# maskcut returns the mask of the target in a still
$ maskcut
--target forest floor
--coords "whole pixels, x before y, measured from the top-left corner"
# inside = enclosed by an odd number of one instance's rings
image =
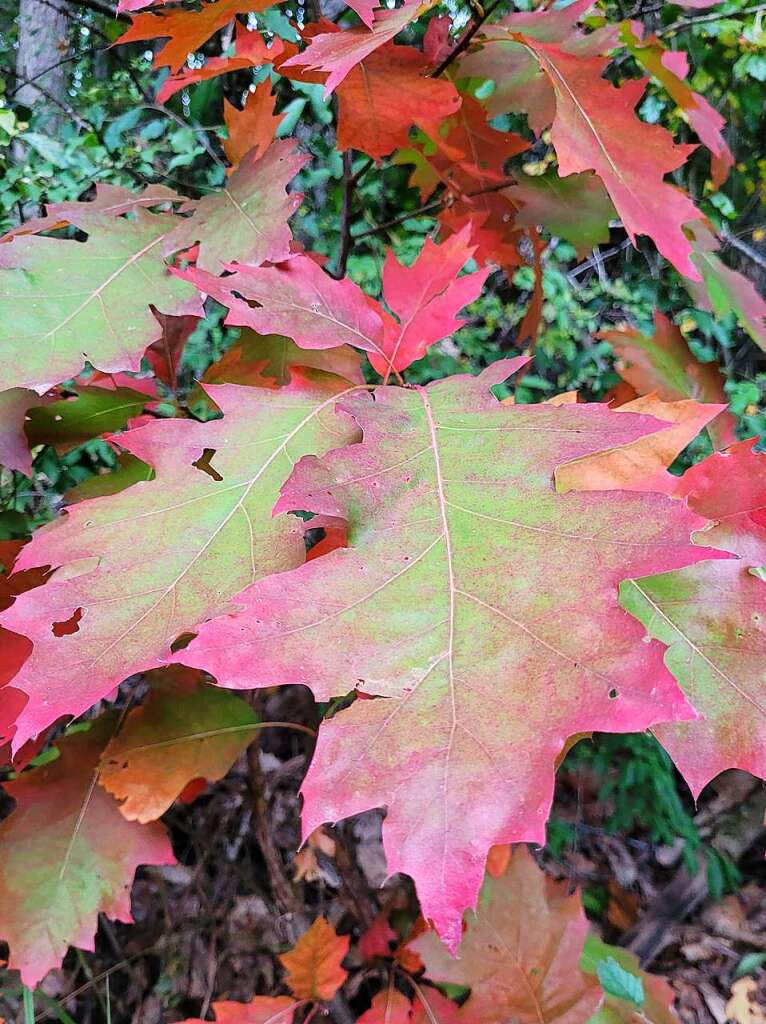
[[[190,1017],[211,1017],[211,1003],[223,999],[246,1001],[256,994],[280,994],[282,971],[277,958],[319,913],[356,941],[382,909],[395,926],[415,919],[418,909],[411,882],[400,875],[388,880],[380,836],[382,814],[374,811],[334,828],[327,827],[299,852],[299,789],[310,755],[311,740],[301,733],[267,729],[224,779],[166,815],[179,865],[140,871],[133,891],[134,926],[101,920],[95,954],[70,950],[61,970],[50,973],[35,998],[36,1020],[59,1020],[66,1024],[167,1024]],[[728,772],[705,790],[695,816],[701,834],[739,866],[738,889],[715,901],[709,896],[705,868],[689,873],[682,842],[659,848],[639,833],[614,835],[603,828],[607,813],[596,778],[559,772],[554,813],[558,821],[569,821],[575,839],[555,858],[546,850],[541,859],[550,874],[582,889],[594,929],[607,941],[631,947],[650,971],[666,976],[677,993],[677,1009],[683,1024],[766,1024],[766,873],[762,845],[766,788],[742,772]],[[389,978],[389,963],[365,961],[354,944],[345,962],[351,976],[331,1009],[335,1024],[351,1024]],[[263,718],[311,722],[316,713],[311,698],[301,687],[258,697]],[[22,1022],[20,992],[0,974],[0,1019]],[[752,977],[753,1002],[744,1001],[736,1013],[729,1004],[733,985],[740,976]]]

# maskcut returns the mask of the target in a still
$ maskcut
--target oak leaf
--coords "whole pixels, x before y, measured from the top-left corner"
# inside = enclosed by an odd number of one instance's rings
[[[225,416],[203,424],[186,420],[155,421],[119,435],[120,447],[154,468],[154,479],[131,486],[116,497],[95,498],[70,507],[65,517],[37,532],[16,562],[19,569],[51,564],[56,570],[44,587],[23,595],[3,615],[3,626],[34,641],[34,650],[11,684],[30,698],[18,720],[14,749],[63,715],[79,715],[133,672],[156,667],[174,639],[209,616],[222,612],[236,593],[261,574],[289,568],[304,561],[305,549],[300,529],[285,518],[272,519],[270,513],[288,468],[304,453],[325,449],[354,436],[354,429],[329,415],[337,397],[350,385],[329,375],[293,369],[291,385],[277,391],[232,385],[206,386],[209,395]],[[75,630],[57,637],[52,624],[69,622],[76,615]]]
[[[0,370],[0,390],[24,385],[41,393],[80,372],[86,358],[102,371],[138,370],[144,349],[159,339],[162,329],[150,310],[150,303],[164,313],[203,315],[198,295],[187,283],[171,276],[161,256],[162,246],[179,222],[171,214],[153,214],[138,208],[132,220],[100,213],[97,209],[68,214],[89,234],[86,243],[25,234],[0,247],[0,305],[5,323],[12,325],[5,343],[3,364]]]
[[[286,186],[309,159],[295,150],[293,140],[282,140],[271,144],[263,154],[258,150],[248,152],[224,187],[182,207],[182,212],[190,212],[191,216],[180,221],[164,241],[163,252],[167,255],[199,244],[196,266],[203,270],[218,274],[231,262],[244,262],[256,265],[268,261],[276,262],[289,258],[292,235],[287,221],[301,203],[301,193],[287,193]]]
[[[154,313],[162,331],[161,337],[146,350],[145,357],[155,377],[162,382],[174,393],[176,387],[178,375],[185,346],[191,335],[201,323],[199,317],[189,316],[168,316],[158,313]]]
[[[581,17],[594,6],[593,0],[577,0],[565,6],[540,8],[532,11],[514,11],[495,23],[483,26],[474,39],[475,46],[458,61],[458,76],[478,77],[493,80],[494,88],[487,100],[487,109],[491,117],[510,112],[526,112],[531,129],[539,136],[552,122],[555,115],[555,98],[550,84],[533,55],[519,42],[511,38],[511,33],[516,33],[548,43],[555,43],[565,50],[585,57],[608,53],[618,42],[619,26],[610,25],[586,35],[577,27]]]
[[[486,878],[475,912],[468,913],[458,959],[452,959],[433,933],[419,938],[413,945],[426,964],[426,973],[430,980],[468,986],[472,992],[460,1015],[465,1024],[504,1024],[511,1019],[522,1024],[584,1024],[598,1008],[603,998],[599,984],[580,970],[579,963],[589,926],[578,894],[567,895],[566,883],[554,883],[538,867],[524,846],[515,849],[503,876]]]
[[[130,711],[118,733],[112,738],[102,754],[99,767],[99,783],[120,802],[121,813],[128,820],[144,823],[158,819],[194,779],[216,781],[222,778],[257,733],[259,719],[246,702],[206,683],[200,673],[173,666],[148,674],[151,690],[143,704]]]
[[[683,274],[694,280],[700,280],[699,272],[691,258],[692,247],[682,227],[702,216],[687,195],[680,189],[664,181],[665,175],[681,166],[695,147],[676,144],[668,131],[659,125],[651,125],[639,120],[634,110],[646,87],[646,80],[629,80],[617,89],[602,77],[607,61],[600,57],[585,57],[568,52],[557,46],[519,35],[516,39],[534,53],[552,86],[555,99],[555,115],[550,132],[562,176],[592,170],[600,177],[633,244],[639,234],[649,236],[663,255]]]
[[[680,478],[668,472],[668,468],[693,439],[725,410],[726,405],[703,405],[691,399],[674,402],[663,402],[651,393],[619,406],[617,413],[629,412],[653,416],[667,424],[667,428],[627,444],[570,462],[558,468],[556,475],[557,486],[562,492],[573,489],[593,491],[624,488],[630,490],[655,491],[668,494],[677,493]]]
[[[644,625],[648,635],[667,645],[666,664],[702,717],[697,722],[659,725],[654,729],[696,796],[712,778],[728,768],[740,768],[762,778],[766,776],[766,703],[763,698],[766,674],[766,584],[757,571],[766,561],[766,537],[764,503],[766,492],[766,457],[753,451],[753,442],[743,442],[696,465],[682,480],[680,489],[691,508],[714,520],[713,528],[695,534],[697,543],[713,544],[740,557],[732,560],[703,562],[688,568],[625,581],[620,585],[621,605]]]
[[[656,722],[693,717],[663,662],[661,644],[646,643],[617,605],[617,585],[636,566],[676,568],[715,554],[689,544],[690,531],[706,522],[663,495],[621,492],[555,493],[552,474],[561,463],[654,433],[662,425],[652,418],[617,413],[602,406],[502,406],[488,391],[525,360],[496,364],[479,378],[455,377],[421,389],[377,388],[375,396],[343,399],[338,409],[359,424],[366,440],[318,460],[302,460],[284,489],[277,510],[299,509],[348,522],[348,545],[287,574],[262,580],[239,596],[240,611],[206,624],[176,660],[212,672],[220,685],[235,688],[291,683],[308,684],[320,701],[353,690],[387,699],[358,701],[322,725],[315,757],[303,787],[305,835],[321,824],[385,804],[388,810],[382,833],[390,871],[414,876],[423,911],[454,950],[459,941],[461,912],[476,899],[490,845],[514,841],[543,841],[556,758],[570,735],[593,730],[638,731]]]
[[[155,67],[169,66],[172,72],[177,72],[186,61],[189,54],[195,52],[216,32],[231,22],[237,14],[262,11],[271,5],[271,0],[219,0],[213,3],[203,3],[199,12],[183,8],[175,8],[157,13],[142,13],[132,17],[132,24],[114,45],[121,45],[131,42],[163,38],[169,39],[157,52],[153,61]]]
[[[710,403],[725,403],[724,379],[716,362],[703,363],[695,358],[681,332],[663,313],[656,311],[654,315],[654,333],[649,335],[627,324],[599,332],[596,337],[609,341],[618,359],[616,367],[621,376],[639,396],[654,393],[664,402],[672,402],[688,398]],[[725,447],[735,440],[735,422],[732,415],[726,411],[709,428],[717,447]]]
[[[691,467],[679,481],[678,494],[686,498],[691,508],[697,513],[713,521],[712,525],[699,535],[699,542],[712,545],[735,554],[753,569],[766,565],[766,455],[756,450],[757,438],[732,444],[725,452],[717,453]]]
[[[382,355],[370,351],[370,361],[375,369],[387,379],[392,369],[399,372],[424,355],[429,347],[459,329],[464,322],[455,315],[478,297],[488,274],[487,268],[459,277],[460,270],[473,255],[475,248],[470,242],[470,231],[467,227],[438,246],[428,237],[414,264],[403,267],[389,250],[383,269],[383,291],[386,304],[397,318],[386,316]]]
[[[95,194],[92,200],[86,201],[75,200],[46,204],[44,216],[25,221],[10,231],[0,239],[3,243],[22,234],[37,234],[60,229],[72,224],[88,229],[88,221],[94,212],[113,217],[132,213],[141,208],[160,208],[166,212],[183,198],[166,186],[151,183],[138,192],[134,192],[121,186],[101,182],[95,184]]]
[[[246,94],[244,107],[240,111],[224,98],[224,120],[227,130],[228,137],[223,143],[224,152],[233,169],[237,167],[245,155],[256,146],[260,155],[265,152],[274,139],[282,117],[274,115],[276,97],[272,92],[270,80],[266,80],[259,83],[255,90]]]
[[[140,415],[151,400],[146,394],[127,387],[119,387],[112,389],[97,387],[84,387],[70,397],[57,400],[32,410],[28,416],[27,435],[32,445],[49,444],[59,452],[65,452],[93,438],[124,429],[130,420]]]
[[[326,73],[325,96],[329,95],[357,65],[376,50],[390,41],[412,21],[433,5],[433,0],[407,0],[399,9],[378,9],[371,28],[355,28],[342,31],[327,31],[311,36],[309,44],[303,52],[289,58],[282,66],[286,68],[299,68]]]
[[[18,806],[0,826],[0,931],[10,947],[9,967],[20,970],[23,983],[33,988],[51,968],[58,967],[69,945],[92,951],[99,912],[122,922],[131,922],[129,893],[135,871],[140,864],[170,865],[175,863],[169,841],[161,825],[140,826],[124,820],[113,798],[96,785],[98,758],[116,723],[106,715],[85,729],[56,741],[61,756],[45,765],[25,772],[4,786]]]
[[[342,968],[341,964],[349,949],[350,941],[349,936],[338,936],[334,928],[322,917],[318,917],[311,926],[300,938],[292,950],[280,955],[279,959],[287,971],[287,984],[296,998],[323,1001],[331,1000],[347,978],[348,972]]]
[[[362,384],[361,359],[358,353],[349,345],[341,345],[334,348],[317,350],[300,348],[290,339],[280,335],[261,335],[245,327],[236,343],[215,363],[205,373],[202,381],[215,384],[230,383],[263,387],[285,386],[291,379],[291,367],[313,368],[336,375],[354,384]]]
[[[688,58],[686,52],[667,50],[657,36],[649,36],[644,39],[640,38],[642,27],[639,23],[624,23],[620,34],[622,42],[641,65],[661,83],[705,146],[712,154],[712,179],[714,187],[719,187],[726,178],[734,162],[734,158],[722,133],[727,122],[706,99],[690,87],[685,80],[688,73]]]
[[[462,100],[451,81],[425,77],[430,67],[426,57],[415,48],[387,43],[360,62],[336,89],[339,103],[337,148],[360,150],[376,160],[407,144],[411,125],[424,123],[426,119],[441,121],[455,113]]]
[[[514,219],[517,227],[542,227],[551,235],[563,237],[574,245],[578,254],[582,256],[598,245],[609,241],[610,233],[609,224],[615,217],[614,207],[599,178],[592,173],[574,174],[564,177],[551,172],[540,176],[525,176],[516,184],[508,189],[506,195],[521,208]]]
[[[201,67],[185,68],[177,74],[169,75],[163,82],[157,95],[157,102],[162,104],[179,91],[192,85],[229,73],[246,68],[274,62],[280,57],[284,58],[287,45],[280,37],[275,37],[269,46],[258,31],[250,31],[240,22],[236,22],[235,52],[232,56],[212,57]]]
[[[724,317],[732,313],[743,328],[760,348],[766,352],[766,301],[747,277],[725,265],[717,254],[720,243],[707,223],[701,221],[686,228],[691,238],[693,261],[701,275],[701,283],[687,282],[686,286],[700,308],[714,312],[717,317]]]
[[[401,993],[395,989],[390,989],[377,993],[373,998],[371,1007],[360,1016],[356,1024],[411,1024],[411,1015],[412,1003]]]
[[[349,344],[372,353],[379,353],[380,360],[386,360],[383,319],[359,287],[348,278],[335,280],[307,255],[299,254],[276,266],[258,267],[241,264],[229,264],[230,275],[221,279],[192,268],[176,273],[228,307],[226,325],[249,327],[261,334],[275,333],[289,336],[303,349],[325,349]]]
[[[25,388],[12,388],[0,392],[0,466],[17,471],[28,476],[32,474],[32,455],[30,451],[30,444],[25,427],[29,420],[29,410],[43,409],[47,403],[46,399]]]

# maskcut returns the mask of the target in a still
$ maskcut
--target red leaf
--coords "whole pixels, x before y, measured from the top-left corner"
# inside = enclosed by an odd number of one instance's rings
[[[378,805],[388,806],[383,832],[389,870],[414,876],[424,914],[454,948],[459,941],[461,912],[475,900],[491,844],[543,838],[557,756],[571,734],[595,730],[637,731],[659,721],[693,717],[662,662],[662,646],[642,642],[643,629],[631,626],[617,603],[617,585],[638,566],[669,570],[716,554],[689,544],[690,531],[704,522],[675,502],[655,494],[612,492],[555,494],[551,484],[555,468],[564,462],[654,433],[658,421],[597,406],[502,406],[487,390],[510,373],[514,365],[496,364],[479,379],[457,377],[419,389],[387,388],[339,403],[342,417],[353,416],[364,432],[365,442],[299,463],[277,506],[347,519],[350,544],[285,575],[263,580],[238,597],[239,612],[206,624],[177,660],[213,672],[221,686],[250,688],[281,683],[307,684],[321,701],[353,689],[388,698],[358,701],[322,725],[313,763],[304,784],[304,831]]]
[[[25,433],[25,423],[28,419],[27,413],[31,409],[47,404],[48,400],[41,397],[33,391],[23,388],[12,388],[0,392],[0,466],[20,472],[27,476],[32,474],[32,458],[29,442]]]
[[[178,74],[168,76],[163,83],[157,95],[157,103],[163,103],[183,88],[241,69],[274,62],[279,58],[283,58],[288,46],[281,38],[275,37],[271,45],[267,46],[265,41],[259,32],[247,30],[241,23],[237,21],[236,32],[235,55],[228,57],[211,57],[201,68],[186,68]],[[291,53],[295,50],[293,45]]]
[[[308,256],[296,255],[278,266],[260,267],[232,264],[226,268],[234,272],[225,278],[218,278],[193,268],[174,272],[229,308],[226,325],[247,326],[262,334],[275,333],[287,335],[303,348],[320,349],[351,345],[369,352],[379,352],[381,361],[386,359],[382,320],[360,288],[349,279],[337,280],[331,277]],[[261,305],[254,307],[236,297],[234,292]]]
[[[190,336],[200,323],[200,318],[192,316],[177,317],[154,313],[162,329],[162,336],[147,349],[145,356],[155,376],[171,389],[175,390],[181,358],[186,344]]]
[[[666,470],[697,435],[726,409],[724,405],[703,405],[691,399],[668,403],[662,402],[653,394],[634,399],[617,409],[617,413],[630,412],[653,416],[664,422],[665,428],[633,442],[573,461],[556,469],[556,484],[559,491],[626,489],[676,494],[680,479]],[[704,543],[716,544],[712,539]]]
[[[389,989],[375,995],[372,1001],[372,1006],[358,1018],[357,1024],[410,1024],[411,1020],[410,1013],[412,1005],[406,997],[396,989]]]
[[[294,1012],[301,1004],[288,997],[257,996],[247,1003],[231,1001],[213,1002],[212,1006],[215,1013],[216,1024],[293,1024]],[[197,1018],[189,1018],[182,1024],[208,1024]]]
[[[751,567],[766,565],[766,454],[755,450],[757,438],[736,443],[724,452],[715,454],[691,467],[679,481],[678,495],[686,497],[690,507],[697,513],[713,521],[715,525],[699,534],[699,541],[736,554]]]
[[[424,355],[429,347],[459,329],[464,321],[455,315],[478,297],[488,273],[485,269],[458,278],[458,273],[475,251],[469,241],[470,233],[467,227],[438,246],[428,237],[418,257],[410,267],[404,267],[397,261],[392,252],[388,253],[383,272],[383,287],[386,303],[399,321],[386,317],[383,344],[385,358],[371,352],[370,360],[374,368],[387,379],[391,368],[402,370]]]
[[[688,72],[688,58],[684,51],[668,51],[657,36],[649,36],[642,40],[643,26],[639,23],[626,23],[621,32],[621,39],[633,55],[662,85],[684,114],[690,125],[713,156],[711,168],[714,187],[720,186],[726,178],[735,160],[722,133],[727,121],[700,94],[692,90],[684,80]]]
[[[378,957],[390,957],[392,952],[391,943],[398,941],[398,935],[391,927],[385,914],[381,912],[376,917],[373,922],[364,932],[360,938],[358,945],[360,955],[366,960],[372,960]]]
[[[694,147],[676,144],[665,128],[640,121],[633,110],[645,90],[646,80],[630,80],[617,89],[602,77],[607,61],[601,58],[573,55],[554,45],[519,36],[519,40],[535,54],[553,87],[556,109],[551,133],[562,177],[577,172],[594,170],[602,180],[633,244],[639,234],[650,236],[662,254],[690,279],[699,280],[699,273],[691,259],[692,247],[683,230],[684,225],[702,216],[683,190],[664,181],[665,175],[682,165]]]
[[[282,67],[289,68],[295,67],[327,73],[328,77],[325,86],[325,96],[329,95],[358,64],[380,47],[391,40],[408,24],[431,5],[430,0],[406,0],[400,8],[393,10],[384,9],[378,11],[371,29],[356,28],[342,31],[322,32],[311,37],[309,45],[303,52],[285,61]]]

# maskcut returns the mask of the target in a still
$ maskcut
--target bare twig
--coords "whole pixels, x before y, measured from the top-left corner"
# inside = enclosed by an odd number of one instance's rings
[[[247,753],[249,773],[248,780],[253,806],[253,820],[255,835],[265,862],[272,893],[277,904],[282,912],[297,915],[301,910],[301,905],[287,878],[281,855],[275,841],[269,814],[268,804],[265,797],[265,779],[261,768],[258,744],[252,744]]]
[[[354,182],[351,171],[351,150],[346,150],[343,154],[343,192],[340,231],[341,236],[339,254],[334,276],[339,280],[345,276],[349,257],[354,240],[351,234],[350,226],[351,218],[351,205],[354,188]]]
[[[720,233],[725,246],[730,246],[735,249],[756,265],[766,270],[766,256],[735,235],[725,231]]]
[[[483,24],[499,5],[502,0],[495,0],[495,2],[489,5],[473,22],[465,31],[456,45],[453,49],[442,61],[432,73],[430,77],[439,77],[469,46],[475,36]]]
[[[712,22],[725,19],[737,19],[766,9],[766,3],[762,3],[734,12],[717,12],[679,20],[657,33],[659,37],[673,35],[686,28],[693,27],[699,24]]]
[[[111,19],[127,22],[130,20],[127,15],[117,12],[116,8],[109,5],[98,0],[68,0],[71,6],[78,6],[83,7],[96,13],[101,14]]]

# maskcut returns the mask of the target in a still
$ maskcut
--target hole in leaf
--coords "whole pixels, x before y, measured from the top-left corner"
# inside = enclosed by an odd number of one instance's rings
[[[191,632],[181,633],[171,644],[170,648],[173,653],[175,653],[186,648],[195,637],[198,634]]]
[[[67,635],[71,635],[79,631],[79,623],[82,617],[83,612],[83,608],[77,608],[69,619],[52,623],[52,631],[55,637],[62,637]]]
[[[211,461],[216,453],[215,449],[209,448],[205,448],[202,454],[192,465],[197,469],[211,477],[214,481],[219,482],[223,480],[223,476],[212,466]]]

